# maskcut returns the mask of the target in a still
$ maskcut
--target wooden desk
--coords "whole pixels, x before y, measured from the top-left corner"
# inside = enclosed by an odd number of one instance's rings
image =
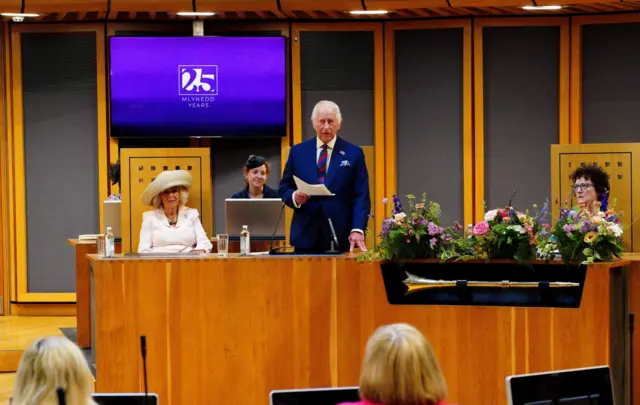
[[[86,256],[89,254],[97,254],[97,245],[95,240],[89,240],[69,239],[68,243],[76,249],[76,307],[77,329],[77,343],[80,348],[91,348],[91,319],[90,304],[91,300],[90,285],[90,270],[89,263]],[[116,241],[115,248],[117,253],[121,253],[121,243]]]
[[[214,255],[181,259],[124,258],[105,260],[89,255],[93,270],[95,317],[95,345],[98,392],[143,392],[139,335],[146,335],[149,392],[157,392],[163,404],[175,405],[207,402],[216,397],[233,404],[267,405],[269,391],[276,389],[357,385],[365,343],[379,325],[405,321],[419,328],[431,342],[437,353],[449,387],[448,401],[459,404],[502,405],[506,404],[505,377],[514,374],[610,364],[624,385],[624,336],[619,336],[620,320],[624,319],[623,294],[618,294],[627,268],[601,265],[588,269],[581,308],[577,309],[439,306],[390,306],[387,300],[378,263],[357,263],[353,257],[232,257],[221,259]]]

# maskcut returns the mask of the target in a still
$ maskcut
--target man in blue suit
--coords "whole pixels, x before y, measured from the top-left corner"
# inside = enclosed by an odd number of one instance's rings
[[[343,120],[337,104],[327,100],[318,102],[313,110],[311,120],[317,136],[292,147],[287,161],[279,188],[279,192],[286,205],[294,209],[294,213],[290,232],[290,241],[299,253],[321,253],[330,249],[332,237],[328,221],[330,217],[340,244],[334,248],[343,251],[352,251],[355,246],[366,252],[364,232],[371,212],[368,175],[363,149],[336,136]],[[294,179],[294,175],[309,184],[324,184],[335,196],[311,197],[297,190]]]

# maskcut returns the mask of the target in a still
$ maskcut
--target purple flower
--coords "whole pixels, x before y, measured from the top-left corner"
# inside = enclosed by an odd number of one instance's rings
[[[456,232],[460,232],[463,228],[461,224],[460,224],[456,221],[455,221],[452,226],[452,227]]]
[[[433,246],[437,244],[437,240],[436,238],[433,238],[430,240],[430,244]]]
[[[436,235],[442,232],[442,228],[432,222],[429,222],[428,227],[428,234],[432,236]]]
[[[589,221],[585,221],[582,227],[581,228],[581,232],[584,233],[597,230],[597,226],[596,226]]]
[[[567,233],[568,234],[576,230],[576,226],[572,224],[567,224],[562,227],[563,231]]]
[[[393,210],[393,214],[396,214],[402,212],[402,204],[400,198],[396,195],[394,193],[393,198],[393,202],[394,206]]]
[[[382,223],[380,235],[382,237],[388,237],[390,233],[392,225],[393,225],[393,220],[389,218],[385,218]]]

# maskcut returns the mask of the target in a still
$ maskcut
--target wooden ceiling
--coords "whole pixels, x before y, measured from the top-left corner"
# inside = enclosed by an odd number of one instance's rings
[[[539,16],[640,11],[640,0],[607,2],[596,0],[565,0],[569,3],[563,3],[559,0],[329,0],[236,0],[232,1],[218,0],[195,0],[196,11],[213,11],[219,14],[205,19],[218,20],[371,20],[407,19],[476,16],[531,15]],[[189,19],[175,15],[179,11],[193,11],[193,0],[0,0],[0,12],[21,12],[41,14],[40,21],[92,21],[105,19],[122,21],[168,20]],[[391,11],[388,15],[365,16],[350,15],[349,10],[360,10],[364,8],[370,10],[383,9]],[[525,5],[559,5],[565,6],[559,11],[527,11],[520,8]]]

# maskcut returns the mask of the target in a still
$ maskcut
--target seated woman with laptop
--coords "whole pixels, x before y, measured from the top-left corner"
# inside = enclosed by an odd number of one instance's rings
[[[270,172],[270,165],[263,156],[250,155],[243,168],[244,176],[245,188],[237,193],[233,194],[231,198],[236,199],[249,198],[253,199],[258,198],[280,198],[278,190],[272,188],[267,185],[266,181]]]

